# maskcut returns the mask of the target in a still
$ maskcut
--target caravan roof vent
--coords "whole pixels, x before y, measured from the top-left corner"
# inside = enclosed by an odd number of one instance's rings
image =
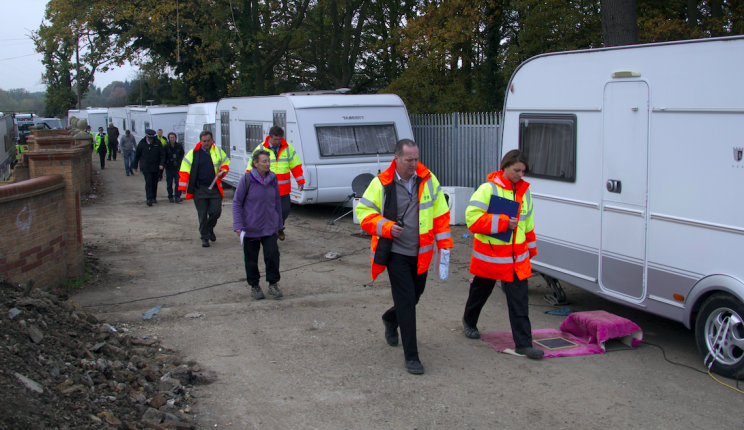
[[[619,71],[611,73],[612,78],[633,78],[640,77],[642,73],[635,71]]]

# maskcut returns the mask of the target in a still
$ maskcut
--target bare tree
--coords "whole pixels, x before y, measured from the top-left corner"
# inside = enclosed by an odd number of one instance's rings
[[[604,40],[604,46],[608,47],[615,46],[638,44],[638,28],[637,21],[636,0],[601,0],[601,15],[602,29]]]

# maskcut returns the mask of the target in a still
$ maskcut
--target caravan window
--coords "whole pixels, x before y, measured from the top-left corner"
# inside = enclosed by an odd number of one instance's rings
[[[124,119],[122,119],[122,131],[125,131],[126,129],[126,120]]]
[[[245,124],[245,134],[246,138],[245,149],[246,153],[251,153],[259,145],[263,142],[263,129],[261,124]]]
[[[150,128],[150,123],[146,121],[144,122],[144,126],[145,130],[143,131],[147,132],[145,131]]]
[[[132,132],[136,132],[135,121],[136,120],[131,120],[131,130]]]
[[[281,127],[282,129],[286,131],[286,111],[273,111],[273,125]]]
[[[530,167],[530,176],[563,181],[574,182],[576,178],[576,116],[572,114],[520,114],[519,148],[526,154]]]
[[[354,155],[365,154],[393,154],[397,138],[394,124],[382,124],[380,125],[360,125],[338,126],[320,126],[316,127],[317,138],[322,156]]]

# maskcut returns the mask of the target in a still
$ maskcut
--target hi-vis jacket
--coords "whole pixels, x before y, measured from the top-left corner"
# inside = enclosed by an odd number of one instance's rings
[[[198,165],[199,157],[205,154],[201,150],[201,142],[198,142],[194,149],[189,151],[184,157],[180,167],[178,189],[185,193],[185,200],[193,199],[193,195],[196,188],[197,174],[190,175],[192,168],[192,164],[195,169],[198,169]],[[225,176],[229,170],[229,166],[230,160],[223,150],[212,144],[209,151],[216,176],[220,170],[224,170]],[[221,183],[222,178],[217,176],[216,184],[223,198],[224,198],[223,189]]]
[[[282,138],[278,156],[270,149],[269,136],[266,136],[265,142],[255,148],[253,152],[263,149],[269,152],[270,158],[270,170],[276,174],[281,197],[291,192],[291,183],[290,172],[295,178],[298,185],[305,183],[303,171],[301,162],[295,150]],[[252,168],[252,156],[248,160],[246,172],[249,172]]]
[[[468,227],[475,235],[471,260],[470,273],[480,277],[501,280],[509,282],[513,281],[513,274],[515,271],[520,281],[532,276],[530,258],[537,255],[536,238],[534,230],[532,198],[528,183],[521,179],[516,185],[503,177],[503,170],[488,175],[488,182],[481,185],[472,196],[466,211],[466,219]],[[520,206],[518,225],[509,241],[504,242],[488,235],[508,230],[508,217],[503,214],[496,215],[487,213],[492,194],[518,202]]]
[[[94,136],[93,151],[93,153],[99,153],[99,148],[101,144],[101,134],[99,133]],[[108,135],[104,134],[104,143],[105,153],[107,154],[109,153],[108,144]]]
[[[164,147],[166,145],[168,144],[168,140],[163,136],[156,136]]]
[[[376,279],[385,269],[393,241],[391,230],[397,218],[397,202],[394,179],[396,164],[394,159],[389,168],[373,179],[358,204],[356,210],[357,217],[361,220],[361,227],[372,235],[371,247],[372,279]],[[417,264],[417,275],[426,272],[432,260],[435,242],[438,249],[453,248],[453,243],[449,226],[450,216],[448,206],[437,179],[423,164],[419,163],[416,171],[419,208],[419,250]]]

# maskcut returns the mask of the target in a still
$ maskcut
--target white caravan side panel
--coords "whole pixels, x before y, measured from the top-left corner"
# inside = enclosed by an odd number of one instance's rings
[[[203,103],[189,104],[186,116],[185,134],[183,143],[185,151],[191,151],[199,141],[199,134],[203,131],[208,129],[212,131],[213,135],[217,134],[215,127],[215,113],[217,102],[211,102],[207,103]]]

